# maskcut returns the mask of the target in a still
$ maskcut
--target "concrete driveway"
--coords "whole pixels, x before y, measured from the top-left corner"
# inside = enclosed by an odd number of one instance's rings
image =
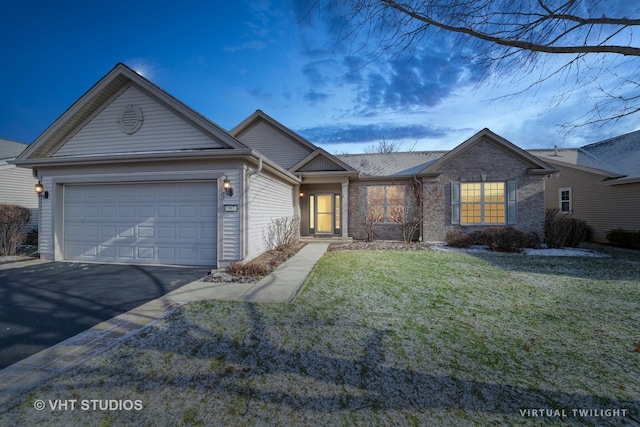
[[[177,267],[117,265],[52,262],[13,269],[0,270],[0,365],[1,369],[77,334],[95,325],[161,296],[208,274],[208,269],[200,267],[181,268]]]

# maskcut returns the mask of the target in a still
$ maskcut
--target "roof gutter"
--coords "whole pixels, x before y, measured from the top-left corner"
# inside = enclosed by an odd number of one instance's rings
[[[297,176],[266,159],[258,152],[249,148],[244,149],[217,149],[173,151],[126,153],[121,153],[105,155],[98,155],[38,158],[34,159],[14,160],[10,163],[22,168],[55,167],[89,165],[104,165],[116,163],[120,164],[127,163],[156,162],[168,161],[233,159],[252,160],[258,164],[258,171],[267,170],[278,175],[293,184],[299,184],[300,180]]]

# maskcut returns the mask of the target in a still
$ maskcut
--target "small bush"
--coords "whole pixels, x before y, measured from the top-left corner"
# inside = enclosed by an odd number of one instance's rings
[[[448,246],[459,248],[468,248],[474,244],[474,236],[466,234],[456,230],[452,230],[447,232],[446,237],[446,242]]]
[[[615,245],[623,248],[640,249],[640,230],[636,231],[625,229],[620,228],[618,229],[612,229],[607,233],[606,238]]]
[[[23,231],[30,219],[30,213],[29,209],[15,205],[0,204],[0,256],[8,256],[16,254],[17,247],[22,241],[24,237]]]
[[[492,251],[505,252],[521,252],[523,248],[528,246],[528,238],[526,234],[511,227],[491,227],[482,231],[482,240]]]
[[[269,249],[284,250],[289,247],[298,240],[299,226],[299,222],[297,218],[293,217],[280,217],[282,218],[273,219],[267,228],[264,240]]]
[[[545,215],[545,240],[549,248],[573,247],[577,247],[589,236],[589,227],[585,221],[578,219],[560,215],[558,209],[549,209]]]
[[[227,273],[237,277],[244,276],[264,276],[268,275],[271,271],[269,267],[264,263],[256,260],[252,260],[246,263],[239,262],[235,262],[229,265],[226,269]]]
[[[530,248],[536,249],[540,249],[542,245],[542,240],[539,234],[535,232],[531,232],[527,233],[527,247]]]
[[[26,234],[22,242],[23,245],[36,246],[38,245],[38,230],[36,229],[30,229]]]

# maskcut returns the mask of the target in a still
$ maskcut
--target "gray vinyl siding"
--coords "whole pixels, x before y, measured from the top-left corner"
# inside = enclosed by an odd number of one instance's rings
[[[9,204],[22,206],[30,209],[31,213],[31,217],[30,222],[31,226],[37,227],[39,214],[38,207],[38,198],[33,188],[38,181],[33,177],[31,169],[18,168],[12,165],[0,163],[0,204]]]
[[[56,157],[63,156],[155,151],[182,149],[217,148],[225,147],[224,144],[211,138],[156,101],[134,86],[130,86],[94,117],[52,155]],[[130,104],[136,105],[142,110],[143,118],[143,123],[140,129],[133,134],[129,135],[123,132],[118,125],[119,115]]]
[[[272,220],[283,217],[294,217],[293,187],[262,173],[249,178],[248,187],[248,227],[249,225],[247,259],[252,259],[268,249],[264,238],[266,235],[268,227]]]
[[[310,162],[299,169],[304,172],[315,171],[343,171],[344,169],[325,157],[323,156],[318,156]]]
[[[54,253],[54,227],[53,202],[58,196],[53,188],[53,182],[51,177],[43,177],[42,182],[45,189],[49,189],[49,199],[42,199],[40,206],[39,244],[39,251],[42,258],[47,259],[53,259]]]
[[[237,261],[241,259],[241,221],[242,215],[241,208],[243,196],[241,181],[241,174],[239,169],[235,169],[227,174],[227,178],[231,181],[234,192],[233,196],[229,197],[225,195],[220,191],[221,198],[218,203],[222,210],[222,263]],[[238,212],[224,212],[224,205],[238,205]],[[222,188],[221,182],[218,188]]]
[[[246,145],[258,151],[287,170],[311,153],[310,149],[296,142],[268,124],[264,122],[257,123],[237,138]]]
[[[560,175],[546,180],[546,188],[545,205],[547,209],[559,209],[559,188],[571,188],[572,202],[572,212],[570,216],[586,221],[592,229],[592,240],[606,242],[606,233],[610,230],[616,228],[623,228],[635,230],[640,230],[640,183],[634,183],[619,185],[605,185],[603,175],[554,164],[556,168],[560,169]]]

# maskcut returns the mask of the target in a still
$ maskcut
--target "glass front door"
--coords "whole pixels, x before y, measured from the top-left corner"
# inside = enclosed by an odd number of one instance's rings
[[[333,194],[316,194],[315,213],[315,234],[333,234],[334,230],[333,226],[334,222],[334,208],[333,204],[334,196]]]

